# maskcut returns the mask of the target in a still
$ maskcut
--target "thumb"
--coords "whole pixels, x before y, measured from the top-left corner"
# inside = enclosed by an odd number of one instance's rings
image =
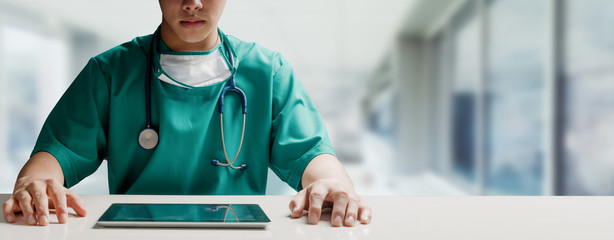
[[[306,204],[307,199],[306,196],[306,190],[304,189],[300,191],[299,191],[292,201],[290,203],[290,209],[292,217],[295,218],[301,217]]]

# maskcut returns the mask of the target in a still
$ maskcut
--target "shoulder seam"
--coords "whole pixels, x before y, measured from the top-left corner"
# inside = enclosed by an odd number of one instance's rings
[[[105,84],[106,82],[107,89],[109,92],[110,95],[110,80],[106,73],[103,70],[103,69],[100,64],[96,58],[97,57],[95,57],[91,58],[94,63],[95,63],[99,70],[102,74],[104,79],[105,79]]]

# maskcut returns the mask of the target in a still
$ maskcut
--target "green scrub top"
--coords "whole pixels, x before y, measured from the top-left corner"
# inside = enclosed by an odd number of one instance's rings
[[[226,163],[221,141],[220,118],[217,108],[217,101],[223,87],[229,85],[229,79],[205,87],[185,88],[164,82],[156,78],[162,72],[159,62],[159,53],[168,49],[161,39],[157,39],[153,69],[147,69],[147,57],[153,35],[138,37],[92,58],[57,103],[44,124],[32,154],[41,151],[49,152],[59,161],[65,178],[65,186],[71,187],[94,172],[105,158],[108,163],[109,190],[111,194],[265,194],[268,167],[295,190],[301,190],[301,177],[308,163],[319,154],[334,154],[324,123],[303,87],[295,77],[291,65],[280,54],[253,43],[245,42],[219,31],[222,41],[227,42],[235,58],[235,65],[231,70],[235,76],[237,86],[245,92],[248,105],[243,146],[234,166],[247,163],[248,169],[237,170],[222,166],[214,166],[210,163],[213,158]],[[232,160],[239,145],[242,122],[241,102],[235,93],[225,95],[224,112],[224,132],[228,156]],[[147,70],[152,70],[151,95],[152,123],[160,135],[159,145],[153,150],[146,150],[140,147],[137,139],[146,122],[145,80]],[[228,64],[228,53],[222,52]]]

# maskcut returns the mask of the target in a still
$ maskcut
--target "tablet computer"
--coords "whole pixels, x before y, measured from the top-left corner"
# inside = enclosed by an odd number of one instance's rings
[[[114,203],[107,209],[97,222],[98,226],[111,227],[193,227],[216,228],[265,228],[271,221],[260,207],[256,204],[156,204]]]

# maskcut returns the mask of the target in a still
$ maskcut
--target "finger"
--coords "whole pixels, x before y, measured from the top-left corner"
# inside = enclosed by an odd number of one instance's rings
[[[59,223],[63,224],[67,222],[68,218],[68,213],[66,197],[66,191],[64,187],[58,184],[51,183],[48,188],[48,194],[56,211],[56,215]]]
[[[333,207],[331,216],[332,220],[331,222],[333,226],[338,227],[342,226],[345,218],[345,215],[349,200],[348,194],[345,192],[335,192],[333,195]]]
[[[85,204],[84,202],[79,195],[74,192],[73,190],[67,189],[66,192],[67,192],[66,197],[67,195],[67,206],[72,208],[79,216],[84,217],[87,215],[87,211],[85,208]]]
[[[306,192],[308,192],[304,189],[300,191],[299,191],[292,201],[291,201],[289,206],[291,213],[292,218],[297,218],[301,217],[307,201],[306,196]]]
[[[40,185],[37,185],[37,187],[33,187],[31,191],[30,191],[33,197],[33,202],[36,210],[36,214],[38,221],[38,223],[42,226],[44,226],[48,225],[49,221],[49,212],[48,203],[49,201],[46,192]],[[28,223],[30,223],[31,219],[28,219]],[[33,184],[32,186],[36,185],[37,184]]]
[[[17,203],[15,199],[14,199],[12,195],[7,201],[3,203],[2,207],[3,215],[5,219],[8,223],[12,223],[16,220],[14,213],[20,211],[21,209],[19,208]]]
[[[19,206],[22,210],[22,212],[26,220],[26,223],[30,225],[35,225],[37,221],[34,212],[32,205],[32,198],[30,194],[26,191],[20,191],[18,192],[17,192],[15,197],[18,202]]]
[[[323,187],[318,187],[321,185],[317,185],[312,187],[309,193],[309,202],[308,219],[310,224],[317,224],[320,218],[321,214],[323,203],[325,199],[328,194],[328,190],[327,189]]]
[[[359,206],[358,201],[352,200],[350,200],[348,204],[345,216],[344,225],[350,227],[354,226],[355,222],[357,218]]]
[[[363,224],[367,224],[371,222],[372,218],[372,211],[370,207],[363,203],[361,203],[359,209],[358,213],[360,217],[359,218],[360,222]]]

